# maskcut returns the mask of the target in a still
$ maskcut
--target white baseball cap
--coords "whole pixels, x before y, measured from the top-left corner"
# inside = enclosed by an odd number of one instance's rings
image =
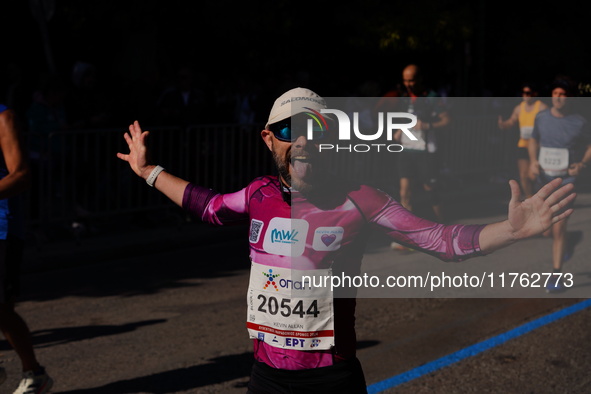
[[[276,99],[269,115],[268,121],[265,127],[272,124],[288,118],[296,114],[309,111],[308,108],[318,111],[327,108],[325,101],[323,98],[311,90],[306,88],[297,87],[286,92]]]

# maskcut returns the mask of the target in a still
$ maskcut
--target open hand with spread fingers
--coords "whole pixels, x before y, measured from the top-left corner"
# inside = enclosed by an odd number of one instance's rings
[[[154,166],[149,164],[148,160],[149,160],[148,150],[146,144],[146,140],[149,134],[149,131],[142,131],[138,121],[134,121],[134,123],[129,126],[129,132],[125,133],[124,137],[129,149],[129,154],[117,153],[117,157],[122,160],[128,162],[132,170],[139,176],[145,179],[150,173]]]
[[[562,179],[558,178],[548,183],[530,198],[520,202],[520,189],[518,183],[512,179],[510,182],[512,196],[509,205],[508,221],[512,228],[514,236],[518,239],[522,239],[538,235],[542,233],[556,223],[567,218],[572,214],[573,210],[570,206],[574,201],[577,195],[573,192],[574,184],[568,184],[561,187]]]

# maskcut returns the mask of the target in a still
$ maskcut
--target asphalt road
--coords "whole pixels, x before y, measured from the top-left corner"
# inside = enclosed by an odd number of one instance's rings
[[[123,248],[122,234],[84,239],[80,246],[70,241],[47,244],[40,250],[28,250],[22,300],[17,308],[30,325],[39,358],[55,380],[54,392],[71,394],[164,393],[244,393],[252,358],[251,345],[244,326],[248,265],[244,229],[212,229],[197,225],[186,225],[180,230],[171,224],[130,236]],[[568,229],[579,234],[579,242],[565,268],[575,273],[577,286],[562,295],[550,296],[540,289],[538,295],[519,298],[499,294],[462,298],[401,297],[391,295],[359,299],[357,317],[359,356],[365,371],[368,384],[374,384],[503,333],[588,298],[591,279],[588,261],[591,245],[586,238],[591,232],[591,194],[582,194],[577,201],[577,209]],[[397,393],[580,393],[591,392],[591,338],[589,334],[591,311],[587,308],[477,354],[388,390]],[[477,271],[485,267],[495,267],[496,273],[510,268],[513,261],[533,261],[538,271],[550,265],[550,239],[538,238],[522,242],[475,261]],[[429,267],[443,264],[424,254],[392,252],[384,239],[376,238],[371,244],[363,264],[367,273],[384,273],[385,262],[401,267],[418,265]],[[502,219],[505,201],[481,201],[486,210],[463,208],[464,216],[456,219],[467,223],[488,222]],[[5,341],[0,341],[0,359],[10,376],[0,393],[9,393],[18,385],[19,361]],[[460,272],[472,263],[467,262],[452,266]]]

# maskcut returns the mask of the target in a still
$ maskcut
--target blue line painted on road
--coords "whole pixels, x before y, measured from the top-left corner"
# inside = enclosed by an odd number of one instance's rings
[[[502,344],[510,340],[530,332],[536,329],[582,310],[591,306],[591,298],[550,314],[537,319],[511,330],[484,341],[460,350],[416,368],[368,386],[367,389],[369,394],[379,393],[383,391],[397,386],[465,359],[471,357]]]

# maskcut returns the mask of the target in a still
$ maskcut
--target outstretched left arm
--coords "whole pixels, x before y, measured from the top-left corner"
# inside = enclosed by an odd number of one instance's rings
[[[533,196],[521,202],[519,184],[515,180],[510,180],[511,196],[509,206],[508,219],[502,222],[487,225],[481,232],[479,239],[482,252],[487,253],[508,246],[514,242],[541,234],[553,224],[570,216],[573,212],[573,208],[564,209],[575,200],[576,194],[572,192],[574,186],[570,184],[560,187],[562,179],[558,178],[550,182],[543,187]]]

